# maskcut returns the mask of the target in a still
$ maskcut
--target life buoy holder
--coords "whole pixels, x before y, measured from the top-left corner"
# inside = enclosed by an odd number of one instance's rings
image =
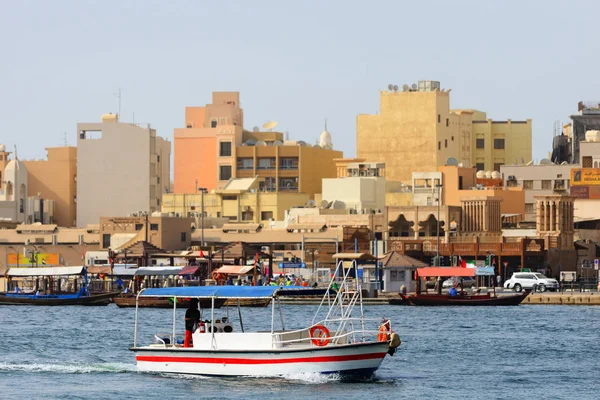
[[[310,328],[310,336],[313,344],[320,347],[323,347],[330,343],[331,339],[330,338],[330,333],[327,327],[319,324]]]

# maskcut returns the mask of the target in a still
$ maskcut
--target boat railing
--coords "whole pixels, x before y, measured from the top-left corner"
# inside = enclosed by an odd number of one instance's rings
[[[349,317],[345,318],[334,318],[321,320],[309,327],[301,329],[275,333],[274,344],[282,346],[300,343],[310,342],[313,347],[318,347],[313,340],[321,341],[335,344],[362,343],[376,340],[379,332],[379,325],[382,320],[375,318],[358,318]],[[311,330],[316,327],[326,327],[330,334],[323,337],[315,337],[311,336]],[[374,328],[370,329],[363,328],[365,323],[371,323]],[[360,328],[354,329],[354,322],[359,323]],[[294,338],[288,339],[284,338],[291,335]],[[352,329],[345,329],[349,325]]]

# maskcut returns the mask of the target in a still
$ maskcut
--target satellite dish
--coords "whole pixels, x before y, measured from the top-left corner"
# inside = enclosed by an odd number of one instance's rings
[[[259,132],[259,127],[258,126],[254,126],[253,128],[253,132]]]
[[[398,87],[399,86],[395,85],[393,87],[394,92],[397,92],[398,91]]]
[[[254,146],[256,143],[256,141],[252,139],[247,140],[244,144],[244,145],[249,146]]]
[[[406,84],[405,83],[402,87],[404,92],[410,91],[409,90],[409,86]]]
[[[265,146],[267,145],[265,141],[261,140],[260,140],[256,142],[255,145],[256,146]]]
[[[458,166],[458,161],[457,159],[453,157],[449,157],[446,161],[446,165],[449,166]]]
[[[391,84],[388,85],[388,90],[391,90],[389,91],[393,90],[393,85]]]
[[[417,84],[413,83],[412,86],[412,90],[415,90],[416,92],[417,88]]]
[[[308,200],[305,206],[311,208],[316,206],[316,204],[314,200]]]
[[[273,146],[279,146],[283,145],[283,142],[278,140],[274,140],[273,142]]]
[[[327,200],[322,200],[320,203],[320,207],[322,208],[326,208],[328,204]]]
[[[326,207],[324,208],[329,209],[332,207],[332,206],[334,202],[332,201],[330,202],[328,202]]]
[[[486,179],[490,179],[492,176],[492,171],[485,171],[484,175]]]
[[[277,126],[278,124],[278,122],[276,121],[269,121],[262,125],[263,130],[264,129],[271,130]]]
[[[545,158],[540,161],[540,165],[549,165],[553,164],[549,159]]]

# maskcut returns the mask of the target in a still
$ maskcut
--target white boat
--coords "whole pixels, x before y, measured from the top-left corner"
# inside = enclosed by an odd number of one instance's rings
[[[329,373],[338,374],[342,377],[369,377],[380,366],[387,354],[393,355],[400,344],[399,336],[391,331],[390,322],[380,326],[381,319],[364,318],[360,282],[349,277],[356,267],[343,269],[340,262],[334,277],[343,271],[338,293],[331,291],[332,280],[325,293],[311,325],[297,330],[285,330],[279,296],[289,296],[316,295],[313,289],[302,287],[278,287],[212,286],[145,289],[139,293],[137,299],[155,297],[212,299],[213,308],[204,311],[203,319],[207,317],[192,335],[193,345],[187,348],[182,345],[183,334],[176,334],[176,301],[173,310],[173,326],[171,334],[156,334],[150,343],[138,346],[138,310],[136,306],[134,345],[131,349],[135,354],[139,371],[148,372],[226,376],[278,376],[300,373]],[[272,299],[271,330],[262,332],[245,332],[239,306],[239,327],[234,327],[229,318],[215,319],[215,300],[224,299]],[[357,318],[351,315],[356,305],[359,310]],[[276,330],[276,319],[280,326]]]

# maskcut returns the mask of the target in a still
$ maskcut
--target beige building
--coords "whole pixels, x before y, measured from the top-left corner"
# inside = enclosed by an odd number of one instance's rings
[[[271,191],[263,190],[264,178],[241,178],[231,179],[224,188],[205,194],[180,194],[176,193],[164,195],[162,207],[162,212],[168,214],[195,217],[201,216],[203,207],[205,218],[225,218],[232,222],[261,223],[266,226],[272,221],[282,221],[285,216],[285,212],[291,208],[304,205],[311,199],[307,193],[300,193],[289,191]]]
[[[484,112],[473,110],[450,110],[450,90],[441,89],[440,83],[436,81],[421,81],[411,88],[406,85],[401,92],[393,89],[380,92],[380,113],[372,115],[357,115],[357,157],[380,162],[385,162],[388,180],[399,181],[410,185],[412,171],[436,171],[438,167],[446,165],[461,165],[467,167],[475,166],[482,170],[498,170],[501,165],[523,159],[527,161],[531,160],[531,120],[523,121],[495,121],[488,119]]]
[[[160,249],[168,251],[184,250],[190,247],[192,238],[192,227],[193,219],[189,218],[173,217],[158,215],[156,216],[108,217],[101,217],[99,227],[100,249],[110,249],[118,251],[140,241],[146,241]]]
[[[15,158],[9,161],[10,152],[7,152],[4,145],[0,145],[0,166],[3,168],[0,170],[2,186],[0,186],[0,220],[16,222],[22,223],[27,221],[29,213],[27,197],[28,178],[27,169],[21,160]]]
[[[151,212],[160,210],[163,194],[170,188],[170,161],[171,143],[155,135],[156,131],[148,126],[143,127],[139,125],[119,122],[117,116],[112,114],[104,114],[100,123],[81,123],[77,125],[78,135],[77,174],[77,226],[83,227],[89,224],[97,224],[101,216],[126,216],[135,212]]]
[[[22,161],[28,170],[28,196],[48,200],[53,200],[55,204],[54,217],[52,222],[62,227],[72,227],[76,226],[76,204],[77,186],[76,182],[77,162],[77,147],[63,147],[47,148],[47,160],[28,160]]]

